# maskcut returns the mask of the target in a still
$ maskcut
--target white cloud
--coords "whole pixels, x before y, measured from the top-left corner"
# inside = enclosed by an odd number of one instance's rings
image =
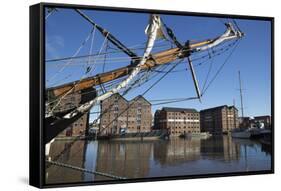
[[[54,36],[47,37],[46,40],[46,52],[49,58],[59,58],[60,53],[60,49],[64,48],[65,44],[64,42],[64,38],[63,37],[58,35],[54,35]]]

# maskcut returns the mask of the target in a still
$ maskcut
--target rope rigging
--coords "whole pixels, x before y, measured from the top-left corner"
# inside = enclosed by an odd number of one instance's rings
[[[200,66],[204,63],[209,62],[209,66],[206,77],[202,86],[202,91],[199,96],[195,97],[172,98],[166,99],[150,100],[152,106],[155,106],[180,102],[200,99],[206,92],[213,83],[232,55],[240,41],[236,40],[235,42],[229,43],[225,41],[215,41],[219,39],[208,42],[209,44],[196,48],[192,48],[190,44],[187,47],[178,41],[173,31],[162,21],[166,31],[166,36],[162,31],[160,23],[161,19],[156,16],[151,17],[151,21],[148,27],[148,41],[145,47],[141,45],[134,46],[138,48],[127,47],[118,40],[110,33],[97,24],[89,17],[79,10],[74,10],[93,26],[92,30],[72,57],[48,60],[45,61],[49,63],[65,62],[61,68],[48,81],[52,80],[67,67],[80,64],[84,67],[84,73],[76,83],[66,92],[61,96],[56,99],[49,102],[48,104],[55,103],[55,106],[51,108],[50,114],[61,110],[57,110],[58,106],[65,97],[71,93],[81,81],[87,77],[92,75],[100,63],[102,68],[102,73],[104,73],[106,64],[115,63],[120,63],[126,61],[131,62],[135,68],[126,76],[121,77],[105,83],[100,83],[99,86],[95,86],[95,90],[80,93],[81,96],[90,93],[97,92],[97,97],[90,101],[73,107],[75,109],[61,118],[68,119],[80,113],[100,114],[93,123],[98,122],[104,114],[110,111],[114,105],[113,103],[103,111],[95,112],[90,112],[93,107],[101,105],[101,101],[117,93],[123,96],[127,95],[128,93],[150,81],[155,79],[155,81],[142,92],[140,96],[130,102],[127,107],[109,122],[104,129],[108,127],[115,121],[125,112],[132,107],[134,102],[138,101],[139,98],[147,93],[169,74],[191,70],[193,70],[191,67],[180,70],[173,70],[178,66],[187,58],[190,63],[195,62],[194,67]],[[177,61],[173,61],[165,64],[149,68],[141,71],[140,66],[145,64],[147,59],[151,56],[152,49],[163,49],[169,46],[173,49],[174,45],[179,48],[177,54],[181,54],[185,56],[177,56]],[[100,172],[94,171],[63,163],[58,162],[59,157],[67,150],[71,148],[72,144],[63,150],[55,159],[55,161],[47,160],[45,161],[50,164],[97,175],[108,177],[115,179],[126,179],[126,177],[122,177]],[[230,53],[219,67],[212,78],[210,79],[215,57],[220,55],[231,49]],[[93,54],[93,47],[96,29],[104,36],[104,40],[98,52]],[[169,41],[170,45],[155,45],[157,37],[156,32],[159,34],[159,27],[166,44]],[[81,50],[89,40],[90,38],[91,42],[88,55],[78,56]],[[117,57],[109,58],[110,54],[120,53],[122,51],[130,57]],[[143,56],[141,58],[133,51],[144,50]],[[71,143],[74,143],[82,137],[86,130],[85,130]],[[234,26],[240,31],[239,27],[233,19]],[[111,47],[109,42],[118,48]],[[226,32],[224,38],[230,38],[230,36],[226,36]],[[215,46],[210,46],[211,42]],[[171,52],[171,55],[176,54]],[[191,58],[191,52],[193,58]]]
[[[93,44],[95,37],[96,27],[94,27],[94,30],[92,34],[92,37],[90,46],[89,55],[91,55],[93,50]],[[90,58],[89,56],[88,61],[85,67],[86,67],[86,71],[85,74],[89,73],[91,69],[92,66],[88,66],[90,65]]]
[[[155,75],[149,78],[150,77],[146,77],[147,79],[143,81],[140,80],[143,79],[144,74],[147,75],[144,71],[142,75],[138,78],[140,79],[136,79],[134,83],[132,85],[122,96],[126,95],[129,91],[130,90],[137,88],[140,86],[156,77],[158,74]],[[181,102],[190,100],[197,99],[196,97],[189,97],[187,98],[168,99],[167,99],[162,102],[154,104],[151,105],[160,105],[178,102]],[[207,84],[208,79],[210,75],[210,74],[214,59],[215,56],[215,51],[211,51],[214,55],[212,56],[210,52],[209,58],[213,59],[212,60],[210,63],[210,64],[207,75],[202,88],[202,96],[204,92],[205,94],[206,89],[205,88]],[[166,68],[173,63],[171,63],[164,66],[166,67],[159,70],[151,69],[150,72],[162,73],[166,73],[165,68]],[[213,78],[217,78],[216,77],[226,63],[230,57],[229,55],[227,59],[217,72]],[[186,71],[190,69],[185,68],[187,69],[183,70],[177,71],[170,71],[169,73]],[[215,80],[213,79],[209,82],[208,86]],[[235,45],[237,42],[236,40],[235,43],[232,43],[231,46]],[[199,66],[202,64],[200,63],[196,65],[194,66]],[[230,49],[225,49],[225,53],[228,50]],[[85,92],[84,94],[91,93],[89,92]],[[115,84],[118,84],[120,82],[115,82]],[[155,100],[148,100],[153,102]],[[181,60],[181,62],[179,64],[183,62]]]
[[[123,87],[127,86],[129,87],[125,91],[127,92],[137,85],[139,86],[143,81],[148,81],[148,76],[149,76],[148,72],[152,72],[150,70],[145,73],[146,74],[145,79],[143,74],[139,79],[136,79],[132,82],[130,82],[131,86],[128,86],[129,83],[128,84],[129,80],[132,81],[133,78],[129,76],[126,80],[122,81],[115,89],[117,90],[112,89],[114,90],[108,95],[110,95],[114,93],[119,89],[123,88]],[[164,24],[166,31],[176,46],[182,48],[182,46],[177,40],[172,30],[169,28]],[[79,10],[75,10],[83,17],[94,25],[94,29],[97,29],[96,28],[101,32],[102,28],[97,25],[89,18]],[[54,108],[52,108],[52,112],[53,111],[63,98],[71,92],[74,87],[75,89],[76,83],[73,87],[62,96],[60,97],[58,102]],[[105,40],[107,39],[111,42],[112,42],[112,38],[111,34],[103,29],[103,35],[105,35]],[[231,30],[233,31],[230,24],[227,25],[228,29],[229,28],[227,32],[223,35],[222,34],[222,38],[233,38],[231,37],[226,36],[229,35]],[[221,44],[222,44],[224,40],[220,40],[218,37],[217,39],[210,42],[214,44],[215,47]],[[193,53],[199,52],[206,49],[211,48],[211,44],[210,44],[194,50],[198,50]],[[85,74],[89,74],[94,67],[87,66]],[[182,50],[178,50],[181,51],[187,51],[188,55],[191,50],[190,45],[188,45],[188,49]],[[103,48],[104,42],[98,54],[99,56],[102,52],[101,51]],[[209,75],[209,71],[208,74],[204,84],[203,87],[205,86]],[[91,46],[89,55],[93,54],[92,53],[92,44],[91,42]],[[206,57],[207,55],[204,55],[196,59],[201,59]],[[89,35],[84,42],[81,44],[84,45],[89,38]],[[101,85],[101,90],[102,90],[104,94],[106,94],[103,87]],[[65,64],[59,71],[63,70],[67,64]],[[153,48],[147,45],[146,49],[150,49]],[[88,66],[90,63],[90,57],[88,57]],[[139,69],[135,70],[138,74],[139,73]],[[209,50],[208,52],[209,59],[210,59],[210,55]],[[135,76],[134,72],[132,72],[131,75]],[[191,59],[189,57],[189,63],[191,63]],[[237,33],[239,38],[240,34],[241,33]],[[80,47],[77,52],[76,53],[80,51]],[[158,22],[159,25],[160,21],[160,18]],[[119,48],[124,51],[122,48],[118,47]],[[93,64],[95,64],[95,59]],[[193,78],[195,77],[193,73]],[[209,83],[207,87],[208,88],[209,87]],[[93,39],[92,37],[92,41],[93,43]],[[73,57],[72,59],[69,61],[72,61]],[[83,79],[83,75],[82,78],[80,79]],[[223,50],[222,47],[221,50]],[[219,52],[218,55],[220,54]]]
[[[90,110],[94,105],[107,98],[113,94],[116,93],[121,90],[128,87],[128,85],[140,71],[141,70],[141,66],[145,64],[147,59],[150,54],[151,51],[154,44],[154,42],[157,37],[157,31],[160,25],[160,17],[156,15],[152,15],[150,18],[150,23],[147,28],[146,32],[148,36],[147,47],[142,58],[140,60],[137,66],[133,69],[128,77],[123,81],[115,87],[108,92],[99,96],[98,96],[94,99],[78,107],[73,111],[65,115],[63,118],[68,119],[73,117],[79,114],[80,113],[84,113]],[[52,111],[47,113],[47,116],[52,115]],[[109,33],[106,34],[109,35]],[[73,88],[69,89],[72,90],[72,89]]]
[[[98,121],[103,115],[109,111],[110,111],[114,104],[113,102],[105,111],[100,113],[100,114],[95,121]],[[157,74],[153,76],[153,77],[149,79],[148,78],[146,82],[159,75],[159,73],[157,73]],[[124,96],[129,92],[127,91],[123,91],[125,92],[121,93],[122,96]],[[153,84],[157,83],[156,84],[160,82],[161,80],[162,79],[158,79],[157,82],[156,82]],[[161,67],[164,69],[169,66],[166,65]],[[176,66],[182,62],[181,60],[179,63],[176,63]],[[169,73],[173,70],[170,70],[170,72],[168,71],[164,72],[166,73]],[[164,74],[165,76],[168,74]],[[133,88],[132,86],[131,91]],[[120,99],[120,98],[121,97],[117,98]],[[128,107],[127,109],[129,109]]]
[[[103,60],[103,58],[102,56],[110,54],[120,53],[122,51],[118,50],[117,51],[103,52],[99,54],[100,53],[90,54],[92,55],[87,55],[72,57],[61,58],[55,59],[46,60],[46,62],[50,63],[53,62],[63,61],[71,59],[73,60],[76,59],[81,59],[86,58],[84,59],[89,59],[89,57],[96,57],[96,56],[98,57],[94,59],[97,60]],[[116,60],[125,61],[130,59],[127,57],[116,57],[112,58],[107,58],[110,60]],[[153,47],[155,51],[158,48],[163,48],[171,46],[166,44],[165,44],[163,45],[156,45]],[[130,48],[133,50],[141,50],[145,48],[146,47],[142,47],[138,48]],[[219,47],[226,43],[227,42],[223,42],[216,47]],[[193,53],[194,55],[198,54],[202,54],[202,52],[195,52]],[[188,51],[191,49],[186,49],[182,51],[184,52],[183,53]],[[133,46],[131,47],[135,47],[139,45],[140,44]],[[135,57],[133,58],[137,58],[139,57]],[[80,61],[83,62],[85,61]],[[110,49],[112,49],[111,47]],[[100,63],[102,63],[101,61]],[[206,56],[207,58],[207,55]],[[76,62],[77,64],[77,61]]]
[[[98,60],[102,60],[102,56],[110,54],[116,54],[122,52],[121,50],[118,50],[108,45],[108,49],[112,49],[116,51],[103,52],[99,54],[97,53],[89,55],[85,55],[73,57],[68,57],[52,59],[47,60],[45,61],[49,63],[54,62],[63,61],[71,59],[80,59],[84,58],[87,59],[89,57],[93,57],[98,56],[101,58]],[[156,50],[158,48],[166,48],[171,46],[166,44],[164,45],[157,45],[153,46],[154,50]],[[142,47],[136,48],[131,48],[131,50],[143,50],[146,48],[143,46]],[[125,57],[117,57],[120,58],[125,58],[129,60],[131,58]],[[158,43],[159,44],[164,42],[158,41],[157,40],[156,44]],[[131,57],[135,59],[138,58],[140,57]],[[131,47],[135,47],[140,45],[136,45],[135,46],[131,46]],[[141,44],[142,46],[143,44],[143,43]]]
[[[204,90],[207,82],[209,78],[209,76],[211,72],[214,60],[214,56],[210,56],[212,55],[210,53],[208,49],[209,57],[211,60],[210,64],[209,65],[208,71],[206,77],[204,81],[203,86],[201,89]],[[212,53],[214,54],[213,50]]]
[[[213,55],[219,55],[225,51],[226,51],[235,43],[231,43],[227,45],[226,48],[224,47],[221,48],[217,51],[212,50],[213,53],[218,53]],[[191,61],[199,60],[204,58],[209,57],[206,61],[209,59],[210,59],[210,52],[207,52],[209,53],[200,57],[195,58]],[[200,65],[204,62],[198,64],[195,66]],[[204,84],[206,85],[206,83],[207,77]],[[162,72],[160,71],[154,70],[157,72]],[[189,69],[184,69],[187,70]],[[177,72],[179,71],[174,71]]]
[[[92,75],[92,72],[90,74],[89,72],[94,70],[91,69],[92,64],[93,65],[101,64],[104,66],[105,62],[108,63],[120,63],[124,61],[130,61],[128,57],[119,57],[109,58],[107,57],[107,53],[108,41],[106,41],[106,52],[100,51],[98,53],[92,54],[87,58],[87,56],[74,56],[67,58],[49,60],[46,62],[51,62],[68,61],[65,63],[63,63],[63,68],[62,68],[54,75],[57,75],[63,71],[66,67],[75,66],[82,66],[86,67],[82,70],[85,70],[89,77],[90,76]],[[52,87],[56,87],[54,86],[57,85],[64,79],[65,80],[71,77],[73,75],[71,74],[70,74],[66,77],[62,77],[62,79],[56,81],[52,83],[53,84],[48,83],[48,88]],[[76,61],[74,60],[78,58],[85,58],[85,61],[82,60],[80,65],[78,61]],[[58,65],[50,65],[49,63],[48,67],[54,66]],[[76,83],[79,83],[81,81],[76,81]],[[51,80],[50,79],[46,81],[48,82]],[[103,74],[104,69],[104,67],[102,72]],[[93,35],[94,37],[94,32]]]
[[[100,26],[96,24],[93,20],[80,10],[79,9],[75,9],[76,12],[80,15],[87,21],[95,27],[101,32],[101,34],[108,38],[109,41],[125,53],[129,56],[132,57],[137,57],[137,54],[136,54],[129,49],[123,44],[118,40],[110,33]]]
[[[241,30],[237,23],[235,19],[232,19],[233,22],[236,28],[240,31],[241,31]]]
[[[92,28],[89,35],[86,38],[81,44],[80,46],[73,55],[70,60],[61,67],[54,75],[49,78],[50,79],[46,81],[48,82],[51,81],[55,78],[56,78],[58,74],[62,72],[66,67],[67,66],[72,62],[74,57],[78,55],[81,50],[85,45],[87,43],[91,36],[94,31],[94,28]]]
[[[179,64],[184,60],[180,60],[179,62],[175,63],[174,64],[169,70],[165,73],[156,81],[151,85],[141,94],[139,95],[144,96],[146,94],[154,87],[164,78]],[[122,112],[118,113],[116,117],[114,117],[114,119],[109,122],[106,127],[103,128],[105,129],[110,125],[119,117],[130,108],[133,104],[135,102],[140,98],[140,96],[138,97],[131,102]],[[124,95],[124,94],[122,95],[123,97]],[[108,110],[105,111],[108,112]],[[124,93],[126,94],[127,92]],[[101,116],[100,114],[100,116],[99,119]]]
[[[54,110],[58,107],[63,99],[64,98],[71,93],[73,89],[76,89],[74,88],[78,85],[76,83],[73,87],[62,96],[58,98],[58,102],[55,105],[50,111],[51,115],[52,114]],[[87,70],[85,74],[80,78],[79,82],[81,82],[88,74],[89,73],[95,68],[93,66],[89,68],[87,66]],[[106,36],[99,51],[99,53],[103,50],[105,43],[107,39],[107,36]],[[95,31],[94,29],[91,31]]]
[[[218,46],[211,51],[214,53],[218,53],[215,55],[219,57],[220,53],[224,53],[224,51],[227,51],[229,47],[233,46],[236,43],[229,43],[228,45],[222,46],[223,45]],[[107,56],[107,60],[106,63],[121,63],[124,61],[129,61],[127,57],[118,57],[108,58]],[[84,58],[95,56],[94,59],[90,60],[92,63],[95,59],[95,64],[104,64],[104,57],[98,57],[98,54],[95,54],[93,55],[82,56],[82,58],[86,57]],[[203,54],[203,55],[193,58],[192,59],[193,62],[201,59],[210,57],[210,53],[205,54],[204,52],[196,52],[192,54],[194,55],[198,55]],[[72,64],[67,65],[69,66],[73,65],[75,66],[79,66],[79,63],[83,63],[85,62],[82,60],[80,61],[72,61]],[[49,60],[49,62],[57,62],[61,60],[62,59],[58,59],[54,60]],[[103,55],[103,56],[108,54],[100,53],[99,56]],[[187,50],[182,50],[183,53],[189,51]],[[76,59],[80,59],[80,56],[79,58]],[[168,56],[167,54],[166,56]],[[85,64],[81,64],[83,65]],[[222,48],[219,48],[220,47]],[[215,50],[216,49],[218,50]]]
[[[165,68],[164,67],[160,70],[152,69],[150,71],[150,75],[153,77],[146,77],[146,80],[142,81],[143,77],[149,73],[143,72],[142,76],[141,74],[138,80],[137,78],[135,81],[130,88],[130,89],[127,90],[123,96],[131,90],[139,87],[145,83],[151,80],[155,77],[157,76],[157,74],[153,76],[152,74],[155,74],[151,72],[162,73],[166,73],[165,69],[167,67],[172,64],[173,63],[165,65]],[[219,55],[221,54],[215,54],[216,52],[217,51],[212,51],[212,53],[209,52],[209,58],[213,60],[210,63],[210,64],[206,78],[203,85],[202,90],[205,91],[205,86],[206,88],[208,77],[209,79],[210,74],[214,59],[215,56]],[[154,105],[159,105],[166,104],[170,103],[181,102],[194,99],[197,97],[190,97],[186,98],[172,99],[172,101],[169,100],[162,103],[151,104]],[[190,70],[187,68],[183,70],[174,71],[170,71],[170,73],[176,72],[180,72]],[[231,47],[232,46],[236,44],[237,41],[235,41],[235,43],[231,43],[231,46],[230,45],[227,45],[227,47]],[[197,63],[197,64],[193,66],[199,66],[203,63]],[[85,93],[80,93],[83,94],[92,93],[90,92],[83,92]],[[226,48],[225,51],[225,52],[229,50],[230,49]],[[118,84],[120,82],[115,82],[115,84]],[[182,63],[181,61],[179,64]],[[202,94],[203,96],[203,91]],[[220,50],[222,50],[221,48]],[[121,81],[120,79],[119,81]],[[151,101],[153,101],[152,99]]]
[[[222,65],[221,65],[213,77],[210,81],[206,86],[206,88],[202,91],[202,95],[204,95],[207,90],[211,85],[217,77],[227,63],[230,58],[233,54],[237,47],[241,41],[237,40],[236,42],[237,42],[233,49],[232,50],[226,58]]]
[[[123,177],[110,174],[96,171],[94,171],[83,168],[68,164],[55,161],[47,160],[45,160],[45,162],[50,164],[62,167],[69,168],[73,170],[81,171],[87,173],[101,176],[108,177],[113,179],[117,179],[121,180],[128,179],[125,177]]]

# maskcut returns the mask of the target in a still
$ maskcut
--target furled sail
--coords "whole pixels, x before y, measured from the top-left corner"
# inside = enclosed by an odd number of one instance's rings
[[[88,111],[95,105],[99,104],[99,103],[107,98],[123,89],[127,88],[132,80],[136,77],[141,70],[141,68],[146,62],[148,58],[151,53],[154,43],[157,38],[157,34],[159,34],[159,30],[161,27],[161,23],[160,16],[154,14],[150,16],[150,19],[149,24],[146,29],[145,32],[148,36],[148,38],[144,52],[142,57],[137,65],[126,79],[124,80],[114,88],[90,101],[80,106],[73,111],[63,116],[63,118],[68,119],[73,117],[80,113],[84,113]]]
[[[198,51],[202,51],[213,48],[214,47],[218,45],[227,40],[235,39],[236,38],[240,38],[244,35],[241,31],[237,30],[236,31],[231,23],[227,23],[225,24],[227,28],[227,29],[224,34],[223,34],[219,37],[215,39],[210,41],[207,45],[204,45],[200,47],[195,47],[194,49],[191,45],[191,49],[197,52]]]

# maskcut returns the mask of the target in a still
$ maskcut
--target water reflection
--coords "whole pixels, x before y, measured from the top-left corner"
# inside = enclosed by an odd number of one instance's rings
[[[227,135],[222,137],[213,137],[206,139],[195,138],[189,139],[185,139],[175,138],[168,141],[159,140],[153,141],[77,141],[73,143],[70,141],[56,141],[51,145],[50,152],[51,159],[57,161],[69,164],[87,169],[111,174],[131,178],[136,178],[183,175],[203,174],[227,172],[235,172],[259,170],[269,170],[271,167],[271,151],[263,146],[258,142],[249,140],[232,139]],[[51,165],[46,167],[46,183],[56,183],[90,181],[109,180],[108,178],[61,167]]]
[[[100,142],[97,153],[98,153],[96,170],[100,172],[107,172],[118,175],[123,177],[127,177],[134,178],[144,177],[148,174],[149,170],[149,162],[152,151],[153,146],[153,142],[143,142],[137,141],[139,142],[113,142],[115,143],[109,142]]]
[[[201,140],[201,155],[202,159],[219,160],[221,160],[225,162],[238,160],[240,157],[240,147],[239,143],[244,140],[239,139],[237,144],[234,142],[236,141],[231,139],[231,138],[227,136],[221,137],[218,136],[211,139],[205,140]]]
[[[156,165],[158,161],[160,165],[165,166],[172,166],[191,161],[200,159],[200,151],[201,141],[199,138],[195,139],[184,139],[174,138],[176,139],[172,139],[169,141],[163,141],[155,142],[154,145],[153,149],[154,155],[153,155],[156,163]]]
[[[55,141],[55,142],[51,144],[50,152],[50,156],[51,160],[65,163],[84,168],[85,166],[85,153],[88,147],[88,142],[84,141],[77,141],[73,143],[70,141]],[[47,164],[46,165],[46,183],[52,183],[75,182],[83,180],[84,175],[81,172],[66,168],[59,167]]]

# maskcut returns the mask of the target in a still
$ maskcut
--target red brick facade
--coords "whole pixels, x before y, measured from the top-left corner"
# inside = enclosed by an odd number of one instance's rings
[[[178,136],[182,134],[189,133],[200,133],[200,120],[199,113],[196,109],[176,108],[165,107],[160,110],[156,111],[154,116],[154,128],[157,129],[167,129],[171,132],[171,136]]]
[[[151,105],[146,99],[141,96],[136,97],[130,101],[128,101],[123,97],[119,94],[115,94],[110,97],[102,102],[101,106],[101,110],[100,133],[104,135],[107,134],[120,134],[123,132],[131,133],[142,132],[148,132],[151,130],[152,122]]]
[[[83,135],[85,135],[88,129],[89,125],[89,113],[87,113],[80,118],[63,131],[57,136],[61,138],[64,137],[74,137],[85,134]],[[78,91],[78,93],[68,95],[63,98],[57,107],[57,111],[64,111],[79,106],[79,104],[81,100],[81,95]]]
[[[200,117],[201,131],[219,135],[219,134],[226,133],[239,126],[238,115],[238,111],[234,106],[230,106],[225,105],[217,107],[216,107],[203,110],[200,111]]]

